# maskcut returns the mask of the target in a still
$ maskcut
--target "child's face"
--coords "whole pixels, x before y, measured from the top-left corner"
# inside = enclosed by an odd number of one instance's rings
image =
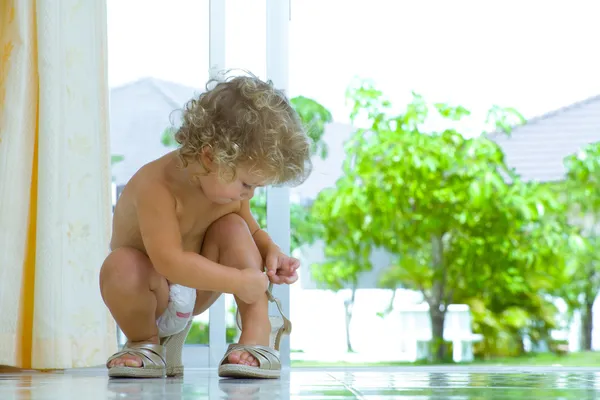
[[[210,150],[205,150],[201,155],[202,159],[202,163],[192,163],[188,164],[188,172],[193,178],[192,183],[200,188],[208,199],[215,203],[222,204],[226,204],[237,201],[248,200],[254,196],[255,189],[265,185],[264,179],[252,172],[248,166],[241,165],[236,168],[236,177],[232,181],[223,179],[218,172],[220,166],[214,162]],[[205,165],[211,172],[207,175],[202,172],[206,171],[202,165]]]
[[[236,178],[232,181],[226,181],[215,172],[206,175],[198,176],[197,183],[208,199],[213,202],[219,204],[227,204],[236,201],[248,200],[252,198],[257,187],[264,186],[264,182],[257,175],[253,174],[247,168],[239,167],[236,170]]]
[[[246,168],[237,168],[236,173],[236,177],[232,182],[225,181],[216,174],[208,176],[207,185],[202,187],[207,197],[216,203],[221,204],[226,204],[235,201],[250,200],[254,195],[255,189],[264,185],[260,178],[251,174]]]

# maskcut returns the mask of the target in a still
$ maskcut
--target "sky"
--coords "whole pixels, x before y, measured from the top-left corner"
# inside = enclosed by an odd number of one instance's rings
[[[493,104],[514,107],[528,118],[600,94],[600,22],[600,1],[542,1],[534,0],[474,1],[332,0],[291,0],[291,15],[289,49],[289,96],[302,95],[314,98],[331,110],[336,121],[348,122],[345,91],[355,77],[371,79],[398,108],[410,98],[411,91],[416,91],[432,102],[446,102],[462,105],[473,111],[474,120],[483,121],[485,111]],[[109,84],[116,86],[150,76],[199,88],[204,86],[208,77],[209,0],[108,0]],[[226,0],[226,67],[247,69],[262,77],[265,73],[266,41],[266,0]],[[481,128],[475,121],[471,127],[476,130]]]

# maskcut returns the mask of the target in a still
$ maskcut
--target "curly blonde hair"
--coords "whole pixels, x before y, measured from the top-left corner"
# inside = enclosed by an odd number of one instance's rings
[[[231,181],[236,178],[236,168],[242,166],[249,167],[252,172],[260,176],[272,185],[293,184],[301,184],[311,172],[310,151],[310,142],[300,118],[282,91],[275,89],[271,82],[264,82],[255,77],[240,76],[217,83],[213,89],[205,91],[196,98],[191,99],[184,107],[181,126],[175,134],[175,139],[180,145],[178,152],[184,167],[190,162],[202,162],[201,152],[208,147],[215,162],[219,165],[219,174],[224,178]],[[209,172],[207,166],[203,165],[204,169]]]

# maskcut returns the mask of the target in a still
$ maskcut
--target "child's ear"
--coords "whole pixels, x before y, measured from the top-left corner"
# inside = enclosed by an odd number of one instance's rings
[[[209,172],[215,169],[214,166],[214,157],[212,151],[212,149],[208,146],[204,146],[202,150],[200,155],[202,163],[208,170],[207,172]]]

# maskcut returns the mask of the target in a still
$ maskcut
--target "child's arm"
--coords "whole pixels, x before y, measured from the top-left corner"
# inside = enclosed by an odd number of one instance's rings
[[[248,304],[255,302],[267,290],[268,280],[264,274],[255,269],[240,270],[216,263],[195,252],[188,252],[183,249],[178,220],[176,214],[176,202],[171,193],[159,182],[141,183],[142,187],[138,189],[136,199],[137,214],[142,237],[146,251],[155,269],[169,281],[178,284],[195,289],[235,294]]]

